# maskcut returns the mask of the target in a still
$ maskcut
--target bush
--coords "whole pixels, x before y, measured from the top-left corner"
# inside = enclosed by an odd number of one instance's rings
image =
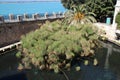
[[[21,54],[23,58],[22,59],[22,64],[25,68],[30,67],[35,67],[41,69],[53,70],[56,72],[57,72],[61,69],[70,69],[73,60],[82,61],[84,62],[84,60],[94,59],[94,49],[98,44],[98,37],[96,33],[97,33],[96,29],[91,24],[77,25],[76,26],[70,25],[69,26],[64,24],[64,25],[61,26],[61,22],[59,21],[58,21],[50,23],[48,22],[42,26],[42,27],[34,32],[32,32],[24,36],[23,36],[21,41],[22,43],[22,47]]]

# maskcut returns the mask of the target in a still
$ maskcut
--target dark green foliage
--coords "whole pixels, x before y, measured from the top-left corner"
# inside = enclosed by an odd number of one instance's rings
[[[73,7],[71,6],[77,6],[81,4],[85,3],[85,0],[61,0],[62,3],[65,8],[70,9]]]
[[[116,0],[61,0],[61,1],[63,5],[64,7],[65,5],[65,8],[69,9],[73,9],[73,6],[82,6],[80,5],[85,4],[88,6],[84,8],[87,8],[85,9],[89,11],[87,12],[92,12],[96,14],[95,19],[96,17],[97,21],[101,22],[105,22],[106,21],[106,17],[111,17],[112,18],[113,17],[115,2],[116,4]]]
[[[83,57],[94,56],[94,47],[95,49],[97,47],[97,43],[98,37],[96,33],[97,33],[96,29],[94,28],[92,24],[80,25],[73,26],[72,24],[71,26],[65,25],[65,24],[61,26],[61,21],[58,21],[50,23],[48,22],[39,29],[34,32],[32,32],[28,34],[27,35],[22,37],[22,46],[23,48],[21,52],[22,58],[23,56],[22,63],[25,68],[32,67],[32,65],[37,68],[42,69],[53,70],[56,72],[57,72],[61,69],[68,69],[71,67],[71,63],[77,56],[77,58],[80,62],[83,58]],[[80,69],[79,67],[78,71]]]
[[[113,17],[114,9],[114,5],[115,5],[113,1],[111,0],[103,0],[105,1],[101,0],[89,0],[86,4],[89,6],[88,9],[89,10],[96,14],[96,17],[97,21],[104,22],[105,22],[106,18],[107,17],[111,17],[112,18]]]
[[[120,13],[118,13],[118,15],[116,17],[116,22],[118,26],[117,28],[120,29]]]

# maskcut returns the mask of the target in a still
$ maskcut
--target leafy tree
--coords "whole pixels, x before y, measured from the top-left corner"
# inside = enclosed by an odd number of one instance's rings
[[[117,1],[118,0],[112,0],[113,4],[115,5]]]
[[[70,10],[73,9],[73,6],[82,6],[80,5],[85,4],[88,6],[84,8],[86,8],[87,11],[88,9],[88,12],[92,12],[97,15],[94,17],[98,20],[96,21],[105,22],[106,18],[107,17],[111,17],[112,19],[114,11],[114,7],[116,3],[116,0],[103,0],[105,1],[101,0],[82,0],[84,1],[80,0],[61,0],[61,1],[63,5],[64,6],[66,6],[64,7]],[[77,1],[78,4],[77,5],[75,1]]]
[[[65,8],[70,9],[71,9],[72,6],[77,6],[81,4],[85,3],[85,0],[61,0],[62,3]]]
[[[114,10],[115,0],[113,3],[113,0],[103,0],[105,1],[101,0],[90,0],[85,3],[89,6],[88,9],[90,11],[91,11],[96,14],[96,17],[97,21],[104,22],[105,22],[106,17],[112,17],[114,12]]]
[[[88,60],[87,65],[88,63],[88,62],[92,60],[95,63],[92,65],[97,65],[96,60],[95,58],[94,60],[94,47],[95,49],[98,45],[98,40],[97,31],[94,26],[90,24],[78,25],[71,25],[68,27],[69,26],[65,24],[61,26],[61,21],[57,21],[50,23],[48,22],[45,24],[39,29],[24,36],[23,36],[21,41],[22,43],[22,47],[20,51],[18,56],[21,57],[22,57],[22,64],[19,66],[22,66],[24,68],[29,68],[34,67],[42,70],[44,69],[49,70],[53,70],[56,72],[58,72],[62,70],[63,69],[70,69],[71,66],[73,61],[76,60],[80,62],[84,62],[84,61]],[[80,70],[80,67],[77,67],[76,70]],[[86,66],[86,61],[85,64]]]

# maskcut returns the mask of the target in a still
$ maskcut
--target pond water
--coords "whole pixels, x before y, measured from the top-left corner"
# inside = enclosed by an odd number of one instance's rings
[[[81,68],[81,70],[79,71],[75,71],[74,66],[72,67],[70,71],[65,71],[65,72],[69,78],[71,80],[120,80],[120,61],[119,63],[120,59],[120,47],[117,46],[108,42],[109,43],[102,43],[102,45],[106,48],[101,48],[96,50],[96,56],[98,60],[99,64],[98,66],[94,66],[91,64],[87,65],[89,66],[85,66],[82,64],[80,64]],[[14,50],[10,52],[9,53],[8,51],[6,55],[4,55],[0,56],[0,80],[66,80],[63,74],[57,74],[47,71],[30,70],[22,71],[17,70],[18,64],[20,60],[19,59],[15,57],[15,55],[17,51],[18,50]]]

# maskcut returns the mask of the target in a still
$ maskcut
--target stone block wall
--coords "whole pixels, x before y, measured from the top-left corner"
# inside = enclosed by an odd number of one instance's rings
[[[12,23],[4,23],[0,24],[0,47],[6,46],[13,43],[20,41],[22,35],[24,35],[41,27],[39,26],[45,23],[44,22],[47,20],[43,20],[41,21],[31,21],[27,22],[29,21],[24,22]],[[49,20],[49,21],[53,21],[57,19],[51,19],[53,20]]]

